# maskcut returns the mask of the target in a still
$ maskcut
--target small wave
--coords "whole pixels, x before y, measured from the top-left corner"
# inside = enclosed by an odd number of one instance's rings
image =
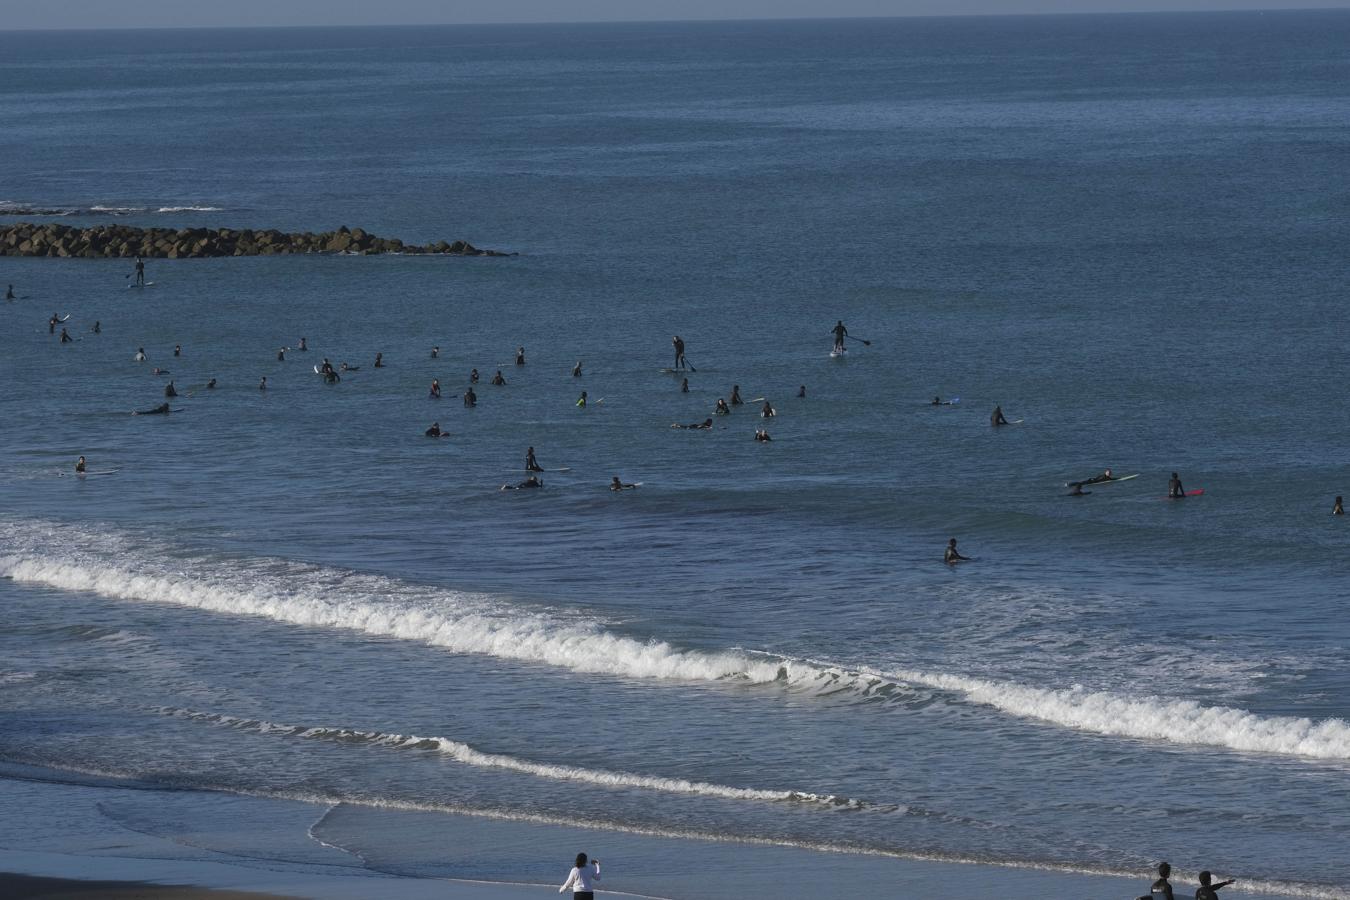
[[[631,788],[736,800],[812,803],[835,808],[862,809],[862,801],[805,791],[740,788],[705,782],[534,762],[507,755],[480,751],[465,743],[443,737],[423,737],[340,728],[286,725],[225,715],[171,708],[156,709],[160,714],[264,734],[282,734],[290,737],[385,746],[400,749],[431,751],[471,766],[506,770],[553,780],[585,783],[610,788]]]
[[[38,673],[22,671],[16,671],[12,672],[0,672],[0,687],[31,682],[35,680],[39,677]]]
[[[222,207],[195,205],[188,205],[184,206],[162,206],[154,211],[158,213],[204,212],[223,211]]]
[[[1083,690],[1043,688],[954,674],[906,670],[875,673],[765,653],[681,649],[665,641],[624,636],[605,629],[599,622],[539,613],[508,601],[349,572],[312,569],[303,575],[286,574],[288,563],[264,560],[230,566],[199,564],[189,575],[157,571],[157,556],[119,552],[120,566],[98,558],[72,561],[69,549],[0,556],[0,575],[67,590],[93,592],[118,599],[175,605],[226,614],[252,616],[306,627],[343,629],[381,637],[420,642],[455,652],[555,666],[579,673],[643,679],[772,685],[803,693],[889,700],[912,697],[915,686],[950,693],[1014,716],[1102,735],[1323,760],[1350,760],[1350,725],[1342,720],[1259,715],[1246,710],[1191,701]],[[30,530],[0,523],[0,546],[22,546]],[[135,570],[123,567],[131,554]]]
[[[94,205],[88,208],[88,212],[112,215],[124,215],[132,213],[145,211],[145,207],[117,207],[98,205]]]
[[[1103,735],[1162,741],[1177,744],[1219,747],[1232,750],[1331,760],[1350,759],[1350,725],[1343,720],[1258,715],[1238,708],[1204,705],[1194,701],[1132,696],[1078,688],[1050,689],[962,676],[909,670],[892,672],[888,676],[928,687],[962,694],[969,700],[1018,716]]]

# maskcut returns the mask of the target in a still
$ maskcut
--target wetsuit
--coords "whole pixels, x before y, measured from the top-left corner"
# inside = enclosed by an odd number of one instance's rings
[[[1174,473],[1169,480],[1168,493],[1168,497],[1172,499],[1180,499],[1185,497],[1185,490],[1178,476]]]
[[[63,327],[60,338],[60,343],[65,343],[72,342],[73,338],[69,335],[67,330]]]
[[[425,431],[425,436],[435,437],[439,437],[443,434],[437,422],[435,423]]]
[[[673,342],[675,357],[675,362],[673,368],[679,369],[685,367],[687,364],[684,357],[685,345],[682,339],[677,336],[673,338]]]
[[[135,264],[135,284],[143,286],[145,282],[144,271],[144,262],[138,257]]]
[[[525,357],[523,347],[518,349],[515,358],[515,365],[520,366],[525,365]]]
[[[165,388],[164,393],[165,397],[172,398],[177,397],[178,395],[172,381]]]
[[[730,403],[732,405],[742,405],[743,401],[740,394],[738,385],[735,385],[731,394]]]
[[[527,451],[527,455],[525,463],[525,470],[532,472],[540,472],[544,471],[537,461],[532,448]]]
[[[463,398],[464,407],[476,407],[476,394],[470,389],[464,393]]]
[[[140,415],[161,414],[168,414],[170,411],[170,407],[168,403],[165,403],[150,410],[142,411],[138,411],[134,414]]]
[[[997,406],[991,416],[991,426],[997,426],[1009,424],[1001,409],[1001,406]]]
[[[835,337],[834,346],[834,350],[843,350],[845,347],[845,339],[848,333],[846,328],[840,320],[832,331]]]

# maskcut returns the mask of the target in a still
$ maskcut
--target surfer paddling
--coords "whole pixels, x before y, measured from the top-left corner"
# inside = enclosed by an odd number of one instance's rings
[[[622,483],[618,475],[613,477],[609,487],[611,491],[617,492],[637,487],[637,485],[633,483]]]

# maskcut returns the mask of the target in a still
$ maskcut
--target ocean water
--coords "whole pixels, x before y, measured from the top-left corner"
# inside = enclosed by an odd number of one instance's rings
[[[1334,495],[1350,490],[1346,283],[1350,283],[1350,14],[1296,13],[497,27],[0,34],[0,202],[68,211],[60,222],[324,230],[344,225],[417,242],[460,239],[521,255],[488,259],[328,256],[147,262],[151,288],[127,290],[128,262],[0,258],[0,279],[24,299],[0,305],[0,773],[132,778],[148,799],[100,804],[110,827],[191,836],[231,798],[313,801],[315,847],[384,873],[497,877],[490,861],[444,854],[453,812],[502,821],[1141,876],[1160,858],[1294,896],[1350,896],[1350,633],[1346,521],[1328,516]],[[266,834],[221,828],[192,839],[218,853],[258,859],[276,851]],[[778,410],[765,421],[751,402],[703,433],[668,427],[704,419],[734,385]],[[1067,499],[1064,483],[1107,468],[1141,477]],[[511,492],[529,445],[548,470],[543,491]],[[672,866],[662,896],[721,896]],[[830,327],[841,317],[858,338],[846,359],[830,359]],[[669,373],[672,334],[687,340],[689,392]],[[159,403],[170,376],[182,395],[169,417],[128,415]],[[312,374],[322,357],[360,367],[333,386]],[[1203,497],[1163,501],[1170,471]],[[60,346],[44,325],[56,310],[78,341]],[[483,374],[475,410],[458,400],[473,367]],[[9,848],[32,824],[0,815]],[[975,562],[941,564],[951,536]],[[1021,425],[989,428],[996,403]],[[643,487],[613,495],[613,474]],[[71,476],[81,453],[97,476]]]

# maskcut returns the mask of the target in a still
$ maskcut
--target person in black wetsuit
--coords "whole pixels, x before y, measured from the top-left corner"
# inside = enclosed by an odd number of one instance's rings
[[[435,359],[439,357],[439,347],[438,345],[431,348],[431,358]]]
[[[1001,408],[1001,405],[997,405],[991,415],[991,425],[996,427],[1009,424]]]
[[[677,424],[672,424],[671,428],[680,429],[703,430],[711,430],[713,426],[713,418],[708,418],[702,423],[694,423],[685,425]]]
[[[842,321],[838,320],[837,324],[832,330],[834,337],[834,345],[833,349],[836,351],[841,351],[845,350],[845,339],[848,334],[847,330]]]
[[[135,262],[135,284],[139,286],[144,286],[145,282],[144,265],[144,261],[138,256]]]
[[[172,380],[165,386],[164,393],[165,397],[170,398],[174,398],[178,396],[175,386]]]
[[[537,488],[541,488],[545,485],[537,476],[531,475],[526,480],[513,485],[502,485],[501,490],[516,490]]]
[[[463,394],[463,403],[465,407],[476,407],[477,396],[471,387]]]
[[[497,386],[506,386],[506,381],[500,369],[497,369],[495,374],[491,382],[492,385]]]
[[[683,378],[680,389],[682,393],[689,393],[689,388],[688,377]]]
[[[731,411],[725,399],[719,398],[716,403],[715,414],[718,415],[728,415]]]
[[[170,405],[166,402],[150,410],[132,412],[134,415],[168,414],[170,411]]]
[[[621,483],[619,476],[615,475],[612,479],[610,486],[610,491],[620,491],[634,488],[638,485],[630,483]]]
[[[320,365],[320,373],[326,375],[333,373],[334,369],[329,359],[325,357]]]
[[[1218,900],[1218,890],[1234,883],[1234,878],[1216,884],[1212,882],[1212,875],[1207,869],[1200,872],[1198,877],[1200,884],[1195,893],[1196,900]]]
[[[287,348],[282,348],[278,349],[277,358],[278,361],[285,361],[285,353]]]
[[[335,384],[341,381],[339,373],[330,367],[328,371],[322,374],[326,384]]]
[[[1151,884],[1150,893],[1147,897],[1140,898],[1140,900],[1175,900],[1172,886],[1169,880],[1171,871],[1170,864],[1164,861],[1160,863],[1157,869],[1159,877]]]
[[[266,376],[263,376],[260,381],[258,388],[261,391],[265,391],[267,388],[267,381]],[[336,378],[336,373],[330,373],[332,378]]]
[[[49,334],[55,334],[55,326],[60,323],[60,318],[58,314],[54,313],[49,320]]]
[[[176,344],[173,353],[173,357],[181,357],[181,345]]]
[[[525,470],[529,472],[541,472],[545,470],[539,465],[535,456],[534,448],[531,446],[527,448],[525,464]]]
[[[212,378],[207,382],[206,387],[208,389],[214,389],[217,384],[217,378]]]
[[[685,344],[681,337],[677,335],[672,338],[672,343],[674,347],[675,361],[672,368],[678,369],[687,367],[687,362],[685,359]]]
[[[299,341],[298,347],[296,349],[299,351],[303,352],[307,351],[307,341],[305,337],[302,337]]]
[[[73,338],[68,334],[68,330],[64,327],[63,328],[60,337],[60,343],[68,343],[73,341]]]
[[[91,331],[96,334],[101,334],[101,321],[97,320],[96,321]]]
[[[479,383],[480,378],[478,370],[474,367],[471,371],[469,378],[471,384],[475,384]]]
[[[761,417],[766,418],[773,417],[776,415],[776,411],[766,399],[760,413]]]
[[[755,433],[754,440],[758,442],[770,442],[772,439],[766,429],[760,428]]]
[[[738,405],[744,405],[739,390],[739,385],[733,385],[733,389],[731,395],[729,403],[733,406]]]
[[[582,377],[582,361],[579,360],[573,368],[572,371],[572,377]]]
[[[525,355],[523,346],[519,346],[516,352],[514,365],[521,366],[525,365]]]
[[[962,561],[968,561],[970,558],[964,556],[959,553],[957,549],[957,542],[955,538],[951,538],[944,552],[944,563],[953,564]]]
[[[377,352],[374,363],[374,367],[377,368],[384,367],[382,356],[382,352]]]
[[[143,347],[139,347],[134,359],[134,360],[138,362],[144,362],[147,358]]]
[[[433,422],[431,426],[425,431],[425,435],[429,437],[442,437],[449,436],[448,433],[442,432],[438,422]]]
[[[74,469],[77,474],[83,474],[86,470],[86,462],[85,458],[82,454],[78,459]]]
[[[13,300],[17,299],[14,293],[12,284],[8,284],[5,300]]]
[[[1185,498],[1186,494],[1177,472],[1172,472],[1168,485],[1168,497],[1171,499],[1180,499]]]
[[[798,392],[797,397],[802,399],[806,398],[806,389],[805,385],[801,385]]]
[[[433,379],[430,386],[429,393],[429,398],[440,399],[441,397],[441,391],[438,379]]]
[[[1331,515],[1344,515],[1342,499],[1342,495],[1337,495],[1335,498]]]

